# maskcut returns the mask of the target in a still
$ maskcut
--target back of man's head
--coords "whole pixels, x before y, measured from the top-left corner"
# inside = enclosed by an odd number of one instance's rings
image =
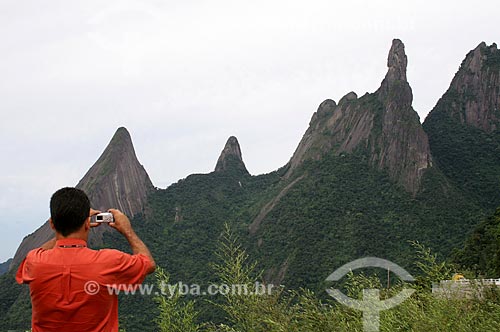
[[[68,187],[57,190],[52,196],[50,202],[50,209],[51,217],[55,230],[65,236],[66,236],[80,229],[89,216],[90,206],[90,202],[86,194],[82,190],[69,187]]]

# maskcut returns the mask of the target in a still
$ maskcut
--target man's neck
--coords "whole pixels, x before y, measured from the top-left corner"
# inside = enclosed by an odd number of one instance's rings
[[[70,234],[66,236],[64,236],[61,234],[56,232],[56,240],[67,239],[77,239],[84,240],[86,243],[88,239],[88,232],[83,232],[79,231]]]

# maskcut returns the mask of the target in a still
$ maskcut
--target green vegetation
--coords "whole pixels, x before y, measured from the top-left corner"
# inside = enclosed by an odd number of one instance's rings
[[[312,124],[319,136],[305,153],[306,161],[288,175],[289,165],[269,174],[250,176],[239,159],[229,155],[223,171],[206,174],[194,174],[165,189],[151,191],[144,212],[131,219],[136,231],[150,248],[157,261],[169,273],[158,271],[157,281],[179,281],[204,287],[216,281],[244,283],[251,287],[257,279],[269,284],[287,285],[268,296],[228,296],[208,302],[176,297],[120,296],[120,325],[126,331],[226,331],[361,331],[361,314],[338,305],[325,292],[325,278],[338,267],[357,258],[375,256],[393,261],[419,277],[415,286],[417,293],[402,305],[382,314],[382,331],[490,331],[499,329],[498,300],[445,300],[432,297],[429,289],[431,282],[449,277],[452,268],[438,260],[426,247],[432,247],[436,254],[449,260],[453,253],[460,272],[495,277],[500,277],[500,212],[478,224],[486,216],[491,215],[500,202],[500,129],[489,133],[462,123],[466,104],[477,97],[474,91],[459,93],[451,88],[442,98],[424,124],[429,140],[435,167],[425,170],[419,192],[415,195],[409,194],[384,171],[371,166],[381,150],[384,105],[374,93],[355,100],[343,100],[335,110],[359,115],[372,111],[374,125],[366,145],[351,153],[337,154],[333,133],[325,125],[331,109],[318,113]],[[27,286],[16,286],[12,272],[0,277],[0,330],[29,329],[31,311]],[[359,294],[359,288],[393,282],[377,276],[350,275],[342,286],[351,295]],[[104,246],[127,251],[130,247],[119,233],[105,232]],[[418,123],[412,110],[405,109],[398,119],[405,130],[413,130]],[[488,48],[482,51],[487,57],[485,68],[499,68],[499,51]],[[393,100],[409,99],[405,86],[399,86],[391,91]],[[117,132],[110,145],[120,146],[126,133],[124,129]],[[404,285],[395,284],[382,292],[388,297]],[[241,240],[237,244],[227,233],[226,223]],[[114,165],[108,157],[101,170],[106,174]],[[332,130],[350,130],[357,120]],[[417,241],[418,261],[415,265],[415,249],[409,241]],[[222,233],[227,235],[221,248],[217,242]],[[155,283],[155,276],[148,276],[146,283]],[[248,256],[253,257],[258,264],[248,264]]]
[[[376,170],[368,165],[368,158],[363,152],[340,156],[328,155],[321,160],[307,162],[301,172],[306,175],[280,201],[268,215],[255,235],[251,236],[247,248],[266,271],[268,279],[295,289],[306,286],[314,291],[324,288],[322,282],[334,267],[364,256],[374,256],[383,257],[410,268],[412,261],[412,251],[408,241],[415,240],[434,246],[439,254],[446,256],[464,240],[470,226],[476,224],[479,212],[475,206],[464,199],[461,194],[449,185],[443,175],[437,170],[428,171],[423,180],[423,189],[417,197],[413,197],[403,189],[394,185],[385,172]],[[286,271],[284,279],[280,279],[280,271]]]
[[[363,150],[350,154],[336,155],[330,154],[320,160],[307,162],[286,181],[280,179],[285,169],[261,176],[251,176],[232,167],[225,172],[191,176],[163,190],[157,190],[151,194],[148,206],[143,215],[137,215],[132,221],[137,232],[151,249],[159,265],[169,272],[170,279],[188,284],[199,284],[204,287],[213,282],[215,277],[209,263],[217,260],[217,241],[227,222],[241,239],[242,246],[259,263],[257,268],[263,272],[262,277],[266,282],[286,285],[287,289],[298,292],[305,287],[309,293],[292,296],[289,300],[294,303],[300,299],[307,302],[313,297],[326,302],[325,278],[338,267],[362,256],[376,256],[391,260],[412,272],[418,269],[413,264],[414,251],[408,241],[415,240],[432,247],[445,258],[465,240],[468,230],[476,224],[482,210],[465,199],[438,170],[428,171],[424,177],[421,194],[414,197],[395,184],[384,171],[377,170],[369,165],[369,157]],[[128,331],[153,331],[160,309],[150,296],[120,296],[121,327]],[[223,308],[198,300],[193,307],[198,313],[196,322],[228,323]],[[250,235],[248,227],[264,206],[285,187],[301,175],[301,180],[297,182],[266,216],[255,234]],[[107,246],[127,251],[129,246],[119,234],[105,233],[104,242]],[[17,326],[29,327],[29,308],[16,313],[25,317]],[[149,276],[145,282],[154,283],[154,278]]]
[[[0,277],[0,331],[13,330],[19,329],[23,331],[31,326],[31,304],[29,296],[29,289],[17,284],[13,273],[8,273]]]
[[[202,326],[196,322],[197,313],[194,309],[194,301],[182,301],[180,292],[173,291],[165,295],[159,295],[155,298],[158,304],[159,310],[159,316],[156,321],[160,332],[194,332],[201,331]],[[170,283],[170,276],[159,267],[156,272],[157,286],[161,289]]]
[[[456,117],[449,114],[450,106],[453,102],[461,105],[466,102],[453,91],[449,91],[441,99],[435,109],[426,119],[423,126],[428,135],[431,149],[436,164],[454,186],[463,192],[466,197],[485,210],[489,214],[500,204],[500,130],[489,133],[474,127],[463,124]]]
[[[496,44],[493,44],[492,46],[481,49],[483,57],[484,56],[486,56],[486,58],[483,65],[483,70],[488,69],[489,69],[493,71],[497,70],[496,71],[500,70],[500,52],[496,48]]]
[[[500,275],[500,206],[493,215],[489,217],[479,224],[471,235],[467,240],[464,248],[456,253],[455,257],[455,261],[465,269],[470,271],[474,274],[488,278],[498,278]]]
[[[205,322],[202,326],[193,319],[197,314],[192,300],[187,299],[183,303],[178,295],[171,298],[161,298],[162,313],[157,321],[162,331],[257,332],[348,331],[363,331],[362,318],[360,313],[345,307],[332,300],[322,301],[311,291],[304,289],[292,291],[281,288],[270,294],[256,295],[226,294],[221,304],[216,305],[223,309],[227,321],[217,324]],[[446,263],[438,262],[435,255],[422,245],[416,244],[417,252],[416,258],[420,274],[415,284],[398,283],[390,288],[382,289],[380,279],[375,275],[349,274],[345,285],[346,295],[359,299],[363,288],[380,288],[382,298],[389,298],[399,292],[402,287],[412,287],[417,291],[401,305],[381,313],[381,331],[406,331],[419,332],[436,331],[451,332],[496,331],[500,325],[500,300],[496,299],[447,299],[434,297],[427,286],[429,282],[437,281],[450,276],[448,272],[451,268]],[[255,282],[259,281],[255,269],[256,264],[250,262],[246,253],[238,244],[231,232],[225,231],[219,249],[220,262],[214,265],[219,281],[229,284],[245,284],[250,290],[255,291]],[[159,280],[168,280],[163,273],[159,273]]]

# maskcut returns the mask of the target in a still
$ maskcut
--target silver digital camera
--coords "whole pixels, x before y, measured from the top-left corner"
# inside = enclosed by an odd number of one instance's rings
[[[104,213],[100,213],[94,216],[94,222],[99,223],[109,223],[114,222],[114,219],[112,213],[106,212]]]

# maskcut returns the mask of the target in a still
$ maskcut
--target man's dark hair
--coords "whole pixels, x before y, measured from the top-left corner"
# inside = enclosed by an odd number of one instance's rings
[[[75,188],[67,187],[57,190],[52,196],[50,202],[50,212],[52,221],[56,230],[64,236],[66,236],[76,231],[81,228],[85,221],[89,216],[90,206],[90,202],[86,194],[82,190]]]

